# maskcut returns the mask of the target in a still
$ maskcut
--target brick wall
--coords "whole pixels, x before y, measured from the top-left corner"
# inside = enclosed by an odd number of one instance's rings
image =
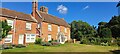
[[[52,37],[55,41],[57,39],[58,27],[58,25],[52,24],[51,23],[52,27],[52,31],[48,31],[48,24],[50,24],[46,22],[42,22],[42,36],[40,36],[44,39],[46,40],[44,41],[48,41],[48,34],[51,34]],[[67,37],[68,40],[70,40],[70,28],[66,27],[67,31],[67,33],[65,33],[64,29],[66,28],[64,26],[60,26],[60,31],[64,33]]]
[[[20,20],[16,20],[15,27],[16,28],[14,33],[14,29],[12,29],[9,33],[10,35],[11,33],[13,38],[12,43],[14,44],[18,44],[18,39],[20,34],[23,34],[24,36],[24,45],[25,43],[25,38],[26,40],[25,35],[26,33],[35,34],[36,34],[36,30],[37,24],[38,23],[30,22],[32,25],[31,29],[32,28],[31,30],[26,30],[26,21]],[[5,19],[15,20],[13,19],[4,17],[0,17],[0,20],[7,20]],[[4,43],[4,39],[3,38],[2,43]],[[28,22],[28,21],[27,20],[27,22]]]

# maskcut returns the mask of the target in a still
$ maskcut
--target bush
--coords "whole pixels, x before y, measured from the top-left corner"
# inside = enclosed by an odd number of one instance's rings
[[[3,49],[12,49],[13,48],[12,45],[3,44],[3,46],[2,44]]]
[[[42,38],[38,38],[35,40],[35,44],[41,44],[42,42]]]
[[[117,45],[120,46],[120,38],[117,38]]]
[[[90,44],[90,41],[86,38],[85,38],[81,40],[80,43],[81,44]]]
[[[58,42],[53,42],[51,43],[53,46],[61,44]]]
[[[18,48],[27,47],[21,44],[19,44],[15,46],[17,47],[15,48]]]
[[[44,46],[51,46],[52,44],[48,42],[42,42],[41,45]]]

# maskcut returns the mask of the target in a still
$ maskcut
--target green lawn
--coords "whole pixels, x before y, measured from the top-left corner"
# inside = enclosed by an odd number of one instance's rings
[[[78,44],[71,44],[73,43],[69,44],[71,43],[67,44],[69,43],[58,46],[44,46],[36,45],[32,44],[28,46],[25,48],[21,48],[7,49],[2,51],[5,52],[109,52],[111,50],[116,50],[119,48],[116,46],[117,47],[113,46],[106,46],[92,45]]]

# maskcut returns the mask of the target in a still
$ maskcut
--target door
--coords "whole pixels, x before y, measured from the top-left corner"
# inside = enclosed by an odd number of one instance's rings
[[[51,41],[51,36],[52,35],[48,34],[48,41]]]
[[[18,44],[23,44],[24,40],[24,35],[19,35],[19,40]]]

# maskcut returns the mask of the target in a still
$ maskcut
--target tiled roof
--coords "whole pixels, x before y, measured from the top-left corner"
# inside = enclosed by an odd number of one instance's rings
[[[55,24],[67,27],[71,27],[69,25],[65,20],[52,15],[42,12],[39,11],[40,14],[43,19],[44,17],[44,20],[43,21]]]
[[[29,21],[36,22],[31,16],[31,15],[20,12],[18,12],[4,8],[0,8],[1,13],[0,14],[0,15],[8,17],[12,17],[10,18],[14,17],[13,18],[17,16],[17,20],[18,19]]]

